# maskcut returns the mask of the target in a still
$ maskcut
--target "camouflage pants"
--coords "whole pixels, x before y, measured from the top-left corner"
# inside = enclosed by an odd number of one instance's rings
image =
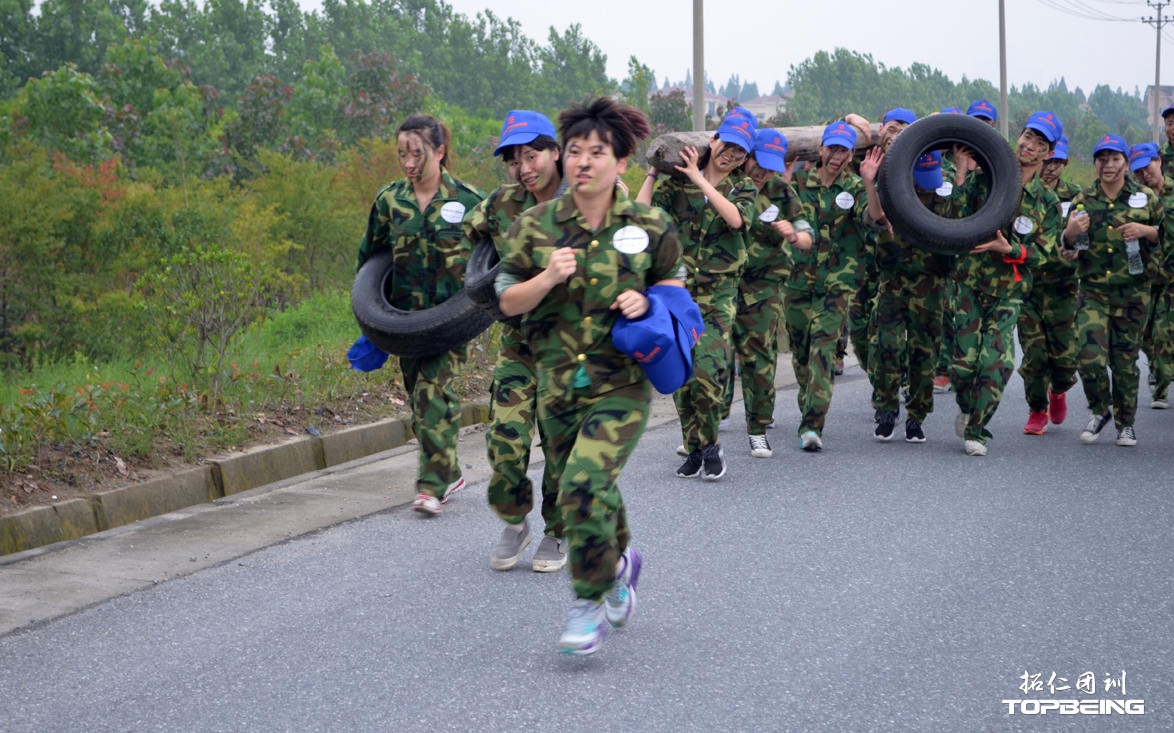
[[[539,420],[546,443],[544,447],[553,475],[558,477],[557,501],[568,545],[568,555],[574,593],[578,598],[599,599],[613,586],[619,557],[628,545],[630,536],[625,507],[617,482],[620,474],[644,430],[648,419],[651,393],[650,382],[643,381],[596,395],[590,387],[575,390],[565,397],[554,398],[544,393],[539,400]]]
[[[978,291],[963,283],[958,283],[954,312],[955,340],[950,368],[950,379],[956,391],[955,400],[961,411],[969,416],[963,438],[985,443],[991,435],[985,428],[996,411],[1014,366],[1013,335],[1019,312],[1019,299],[994,296]]]
[[[841,336],[837,345],[836,358],[841,359],[845,357],[847,352],[847,345],[850,341],[860,367],[867,373],[871,373],[869,360],[871,344],[870,332],[878,284],[877,275],[874,273],[862,278],[861,282],[852,296]]]
[[[709,295],[695,296],[703,318],[705,328],[693,350],[693,377],[672,395],[681,423],[683,443],[691,453],[718,442],[719,425],[724,409],[724,395],[728,381],[732,379],[731,362],[733,358],[732,340],[732,325],[735,317],[737,292],[735,281],[728,286],[721,286]]]
[[[741,382],[748,435],[763,435],[767,426],[773,421],[775,401],[775,379],[777,368],[777,331],[781,313],[778,298],[768,298],[751,304],[739,299],[738,312],[733,325],[734,350],[741,364]],[[734,374],[731,370],[724,394],[724,407],[723,416],[728,416],[734,393]]]
[[[1075,324],[1077,301],[1077,285],[1075,280],[1050,283],[1036,282],[1022,303],[1018,323],[1019,342],[1023,353],[1019,373],[1023,379],[1028,407],[1033,412],[1047,411],[1048,406],[1048,391],[1063,393],[1076,384],[1076,337]]]
[[[899,407],[899,394],[904,375],[908,374],[909,398],[906,408],[908,417],[922,422],[933,409],[933,383],[941,346],[943,277],[939,275],[883,272],[879,279],[871,348],[873,382],[876,394],[876,408],[894,413]]]
[[[821,293],[789,291],[784,294],[784,316],[791,348],[793,365],[798,387],[798,405],[801,416],[798,434],[811,430],[821,435],[832,396],[833,370],[837,343],[848,313],[849,293],[841,291]]]
[[[948,375],[950,362],[952,358],[954,340],[955,342],[954,331],[955,326],[953,313],[957,296],[957,283],[951,277],[946,277],[942,302],[942,337],[937,369],[938,375]]]
[[[1140,374],[1137,361],[1148,311],[1149,293],[1148,286],[1117,286],[1103,291],[1082,289],[1077,317],[1078,351],[1077,360],[1081,381],[1092,414],[1104,414],[1112,408],[1116,429],[1133,425],[1137,403]]]
[[[1155,397],[1165,398],[1170,384],[1174,379],[1174,284],[1166,283],[1157,292],[1154,305],[1151,309],[1152,316],[1151,320],[1154,343],[1151,351],[1146,352],[1150,355],[1149,369],[1155,376],[1155,383],[1153,393]]]
[[[498,517],[511,524],[522,523],[534,506],[535,498],[531,479],[527,476],[537,415],[537,379],[534,356],[514,326],[505,325],[502,333],[501,350],[494,371],[489,408],[489,423],[486,435],[488,459],[493,471],[488,488],[488,502]],[[551,472],[551,465],[548,460],[544,466],[542,481],[542,512],[545,535],[561,537],[563,532],[557,506],[557,484]]]
[[[423,359],[400,358],[399,362],[412,412],[412,429],[419,443],[418,462],[417,491],[438,497],[442,497],[448,485],[461,478],[457,447],[461,416],[461,401],[452,386],[458,369],[467,360],[467,347],[463,347],[443,354]]]

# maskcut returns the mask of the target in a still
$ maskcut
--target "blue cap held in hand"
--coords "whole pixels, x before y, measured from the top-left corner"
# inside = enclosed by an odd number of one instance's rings
[[[628,319],[621,315],[612,329],[613,345],[620,351],[636,360],[657,390],[663,394],[672,394],[692,377],[693,361],[693,348],[705,327],[698,307],[685,288],[657,285],[646,291],[650,309],[639,319]]]
[[[368,372],[377,370],[385,364],[388,358],[388,354],[380,350],[363,335],[351,346],[347,353],[348,360],[353,368],[358,371]]]

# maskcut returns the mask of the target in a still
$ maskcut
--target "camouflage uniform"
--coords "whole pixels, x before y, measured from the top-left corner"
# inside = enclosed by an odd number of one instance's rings
[[[1079,372],[1090,410],[1095,415],[1105,415],[1112,409],[1117,430],[1133,425],[1139,385],[1138,355],[1148,310],[1150,281],[1158,276],[1162,255],[1162,242],[1139,241],[1146,272],[1137,276],[1128,274],[1126,248],[1117,228],[1128,222],[1137,222],[1163,229],[1166,208],[1154,192],[1127,175],[1123,188],[1112,201],[1106,197],[1097,181],[1074,199],[1073,204],[1083,203],[1090,220],[1090,247],[1075,259],[1080,282],[1080,299],[1077,319]]]
[[[766,428],[773,420],[777,363],[777,333],[782,312],[781,286],[789,274],[791,261],[788,243],[770,225],[781,218],[792,222],[795,230],[812,233],[810,208],[803,206],[792,186],[776,175],[758,195],[756,206],[757,215],[747,239],[747,263],[740,280],[736,319],[733,326],[733,339],[736,352],[741,364],[741,380],[748,435],[764,435]],[[728,415],[733,396],[733,378],[727,380],[724,415]]]
[[[1037,175],[1022,188],[1018,215],[1011,227],[1003,232],[1012,249],[1007,255],[990,252],[958,255],[953,276],[957,284],[957,298],[953,312],[955,340],[950,367],[956,402],[962,413],[969,416],[963,438],[985,444],[992,434],[985,428],[996,411],[1014,366],[1012,335],[1018,320],[1020,304],[1031,283],[1031,273],[1055,247],[1054,232],[1044,224],[1058,212],[1058,200]],[[964,198],[972,206],[984,197],[975,191],[980,185],[976,176],[968,176]]]
[[[619,312],[610,308],[616,297],[627,288],[641,291],[661,280],[681,277],[681,253],[674,227],[662,211],[636,203],[617,192],[617,198],[600,228],[594,232],[578,212],[570,193],[523,212],[506,235],[497,283],[499,291],[513,283],[526,281],[545,270],[555,249],[569,246],[581,252],[579,270],[522,317],[522,329],[538,363],[538,420],[545,440],[544,451],[558,481],[558,504],[565,527],[574,592],[580,598],[598,600],[613,586],[618,559],[630,541],[625,507],[616,481],[647,423],[651,386],[638,363],[615,348],[610,334]],[[630,243],[642,233],[647,235],[646,247],[638,249]],[[622,251],[612,245],[619,232],[627,241]]]
[[[370,210],[367,227],[358,251],[359,267],[373,254],[390,248],[395,254],[387,297],[390,305],[403,310],[421,310],[440,304],[463,288],[464,273],[470,251],[462,232],[463,216],[483,199],[483,193],[443,172],[440,189],[421,212],[409,181],[394,181],[379,191]],[[426,359],[400,358],[399,362],[412,411],[412,429],[419,442],[418,492],[442,498],[448,486],[461,478],[456,446],[460,424],[460,400],[452,386],[456,371],[467,359],[467,349],[463,347]]]
[[[810,430],[821,436],[832,394],[833,370],[838,339],[844,326],[852,296],[858,286],[864,249],[863,223],[867,218],[867,198],[862,178],[844,169],[829,187],[822,185],[817,168],[795,172],[794,186],[803,204],[811,208],[815,231],[813,247],[805,251],[794,248],[792,270],[784,286],[784,313],[798,388],[798,399],[801,421],[797,432],[800,436]]]
[[[1163,252],[1159,258],[1160,264],[1151,283],[1151,295],[1149,311],[1141,349],[1147,355],[1149,371],[1154,385],[1153,393],[1154,399],[1166,399],[1169,384],[1174,377],[1174,334],[1174,314],[1171,310],[1171,305],[1174,300],[1174,263],[1171,259],[1174,245],[1174,227],[1162,226]],[[1165,210],[1169,212],[1174,205],[1174,179],[1166,176],[1161,197]]]
[[[659,181],[653,193],[652,204],[668,213],[677,226],[687,275],[686,286],[700,308],[706,329],[695,346],[693,378],[672,395],[681,421],[684,446],[692,454],[718,442],[719,423],[723,415],[725,389],[732,376],[729,368],[733,357],[732,328],[737,308],[738,288],[746,257],[745,237],[755,214],[757,190],[750,178],[739,174],[730,177],[722,183],[726,196],[738,209],[742,217],[742,228],[733,230],[710,204],[699,188],[691,182],[668,178]]]
[[[1071,202],[1071,198],[1059,199],[1061,187],[1052,191],[1057,202],[1041,224],[1046,236],[1047,248],[1040,264],[1032,274],[1031,285],[1022,302],[1017,325],[1022,356],[1019,372],[1024,382],[1026,400],[1031,412],[1046,412],[1049,407],[1049,392],[1063,394],[1076,383],[1076,344],[1075,321],[1077,302],[1077,284],[1074,264],[1061,255],[1059,238],[1064,225],[1064,201]]]
[[[943,310],[942,299],[952,258],[921,249],[905,239],[894,236],[887,231],[877,232],[875,258],[878,274],[876,302],[870,332],[871,373],[876,396],[875,407],[885,412],[897,412],[903,375],[908,372],[909,398],[906,407],[908,417],[922,423],[933,410],[933,383],[941,348]],[[939,216],[950,217],[954,209],[953,186],[947,184],[936,191],[918,191],[919,200]]]
[[[527,475],[537,416],[537,377],[535,360],[529,345],[522,337],[520,317],[501,322],[500,350],[494,370],[489,407],[489,422],[486,437],[488,459],[493,472],[488,486],[488,501],[496,515],[510,524],[522,524],[534,506],[535,499],[532,482]],[[471,244],[489,237],[499,249],[512,222],[523,212],[537,203],[536,197],[519,183],[501,186],[475,208],[464,221],[465,236]],[[541,491],[545,536],[563,537],[563,530],[557,507],[557,484],[550,461],[544,461]]]

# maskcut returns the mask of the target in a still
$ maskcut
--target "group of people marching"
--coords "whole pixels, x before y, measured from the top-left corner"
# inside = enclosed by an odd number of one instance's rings
[[[632,545],[618,478],[647,423],[652,387],[638,360],[612,343],[613,325],[650,314],[650,288],[683,288],[699,308],[705,324],[693,349],[693,377],[673,394],[683,434],[676,477],[718,480],[728,471],[718,428],[729,413],[735,372],[740,369],[750,456],[770,459],[779,332],[785,333],[798,385],[800,449],[821,451],[832,389],[847,339],[872,383],[876,440],[892,440],[905,396],[905,441],[921,444],[936,391],[952,390],[959,410],[954,426],[967,456],[986,455],[991,434],[987,429],[1014,366],[1013,334],[1018,330],[1028,411],[1024,433],[1039,434],[1067,418],[1067,393],[1080,379],[1092,414],[1080,438],[1090,444],[1114,420],[1118,445],[1134,445],[1140,348],[1149,358],[1154,408],[1165,408],[1174,365],[1170,296],[1171,254],[1163,204],[1174,192],[1162,169],[1174,163],[1174,106],[1163,113],[1172,145],[1160,156],[1158,146],[1105,135],[1093,149],[1097,180],[1084,191],[1060,177],[1068,155],[1060,121],[1048,111],[1032,114],[1014,144],[1023,186],[1013,223],[964,255],[938,255],[893,232],[876,189],[887,146],[917,117],[907,108],[889,109],[876,132],[856,114],[825,127],[815,164],[787,166],[787,139],[738,106],[727,114],[705,147],[686,147],[673,171],[652,169],[632,196],[620,180],[650,126],[644,113],[605,97],[564,109],[556,126],[538,111],[511,111],[495,152],[507,163],[510,180],[487,196],[447,171],[448,128],[429,115],[413,115],[396,132],[403,177],[378,192],[359,251],[359,264],[378,249],[394,250],[392,306],[417,309],[436,305],[459,290],[473,242],[491,239],[502,261],[495,283],[504,320],[492,391],[487,451],[493,470],[488,503],[505,525],[489,559],[494,570],[511,570],[534,539],[525,518],[539,502],[545,530],[530,563],[535,572],[556,572],[569,563],[575,597],[558,648],[569,654],[596,652],[608,628],[624,626],[634,609],[643,556]],[[460,408],[450,380],[467,355],[462,348],[432,358],[399,360],[421,449],[414,510],[431,517],[464,485],[455,451]],[[920,202],[941,217],[962,217],[983,206],[989,183],[967,147],[923,154],[911,172]],[[546,466],[537,491],[526,477],[535,430],[541,437]],[[947,107],[940,114],[965,114],[996,124],[994,105],[980,99],[966,111]]]

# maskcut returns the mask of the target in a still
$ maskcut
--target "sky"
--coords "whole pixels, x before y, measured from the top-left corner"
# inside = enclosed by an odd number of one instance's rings
[[[756,82],[761,93],[769,94],[776,80],[785,83],[789,68],[821,51],[841,47],[871,56],[881,65],[906,69],[916,61],[941,70],[953,81],[984,79],[999,87],[999,1],[891,0],[887,3],[857,0],[786,2],[779,0],[745,0],[732,6],[713,0],[704,1],[704,62],[708,76],[719,89],[736,73],[743,82]],[[1140,20],[1157,14],[1144,0],[1005,0],[1008,84],[1016,87],[1030,82],[1043,89],[1063,77],[1071,91],[1079,86],[1087,95],[1099,84],[1143,93],[1154,82],[1156,39],[1155,27]],[[544,46],[552,26],[561,33],[574,22],[607,55],[607,74],[618,81],[625,79],[630,55],[654,70],[658,84],[683,81],[692,63],[693,0],[592,0],[568,3],[545,0],[445,0],[458,12],[471,17],[488,8],[501,19],[513,17],[531,39]],[[1163,9],[1162,85],[1174,85],[1174,24],[1168,24],[1174,5]],[[299,0],[306,11],[321,8],[318,0]]]

